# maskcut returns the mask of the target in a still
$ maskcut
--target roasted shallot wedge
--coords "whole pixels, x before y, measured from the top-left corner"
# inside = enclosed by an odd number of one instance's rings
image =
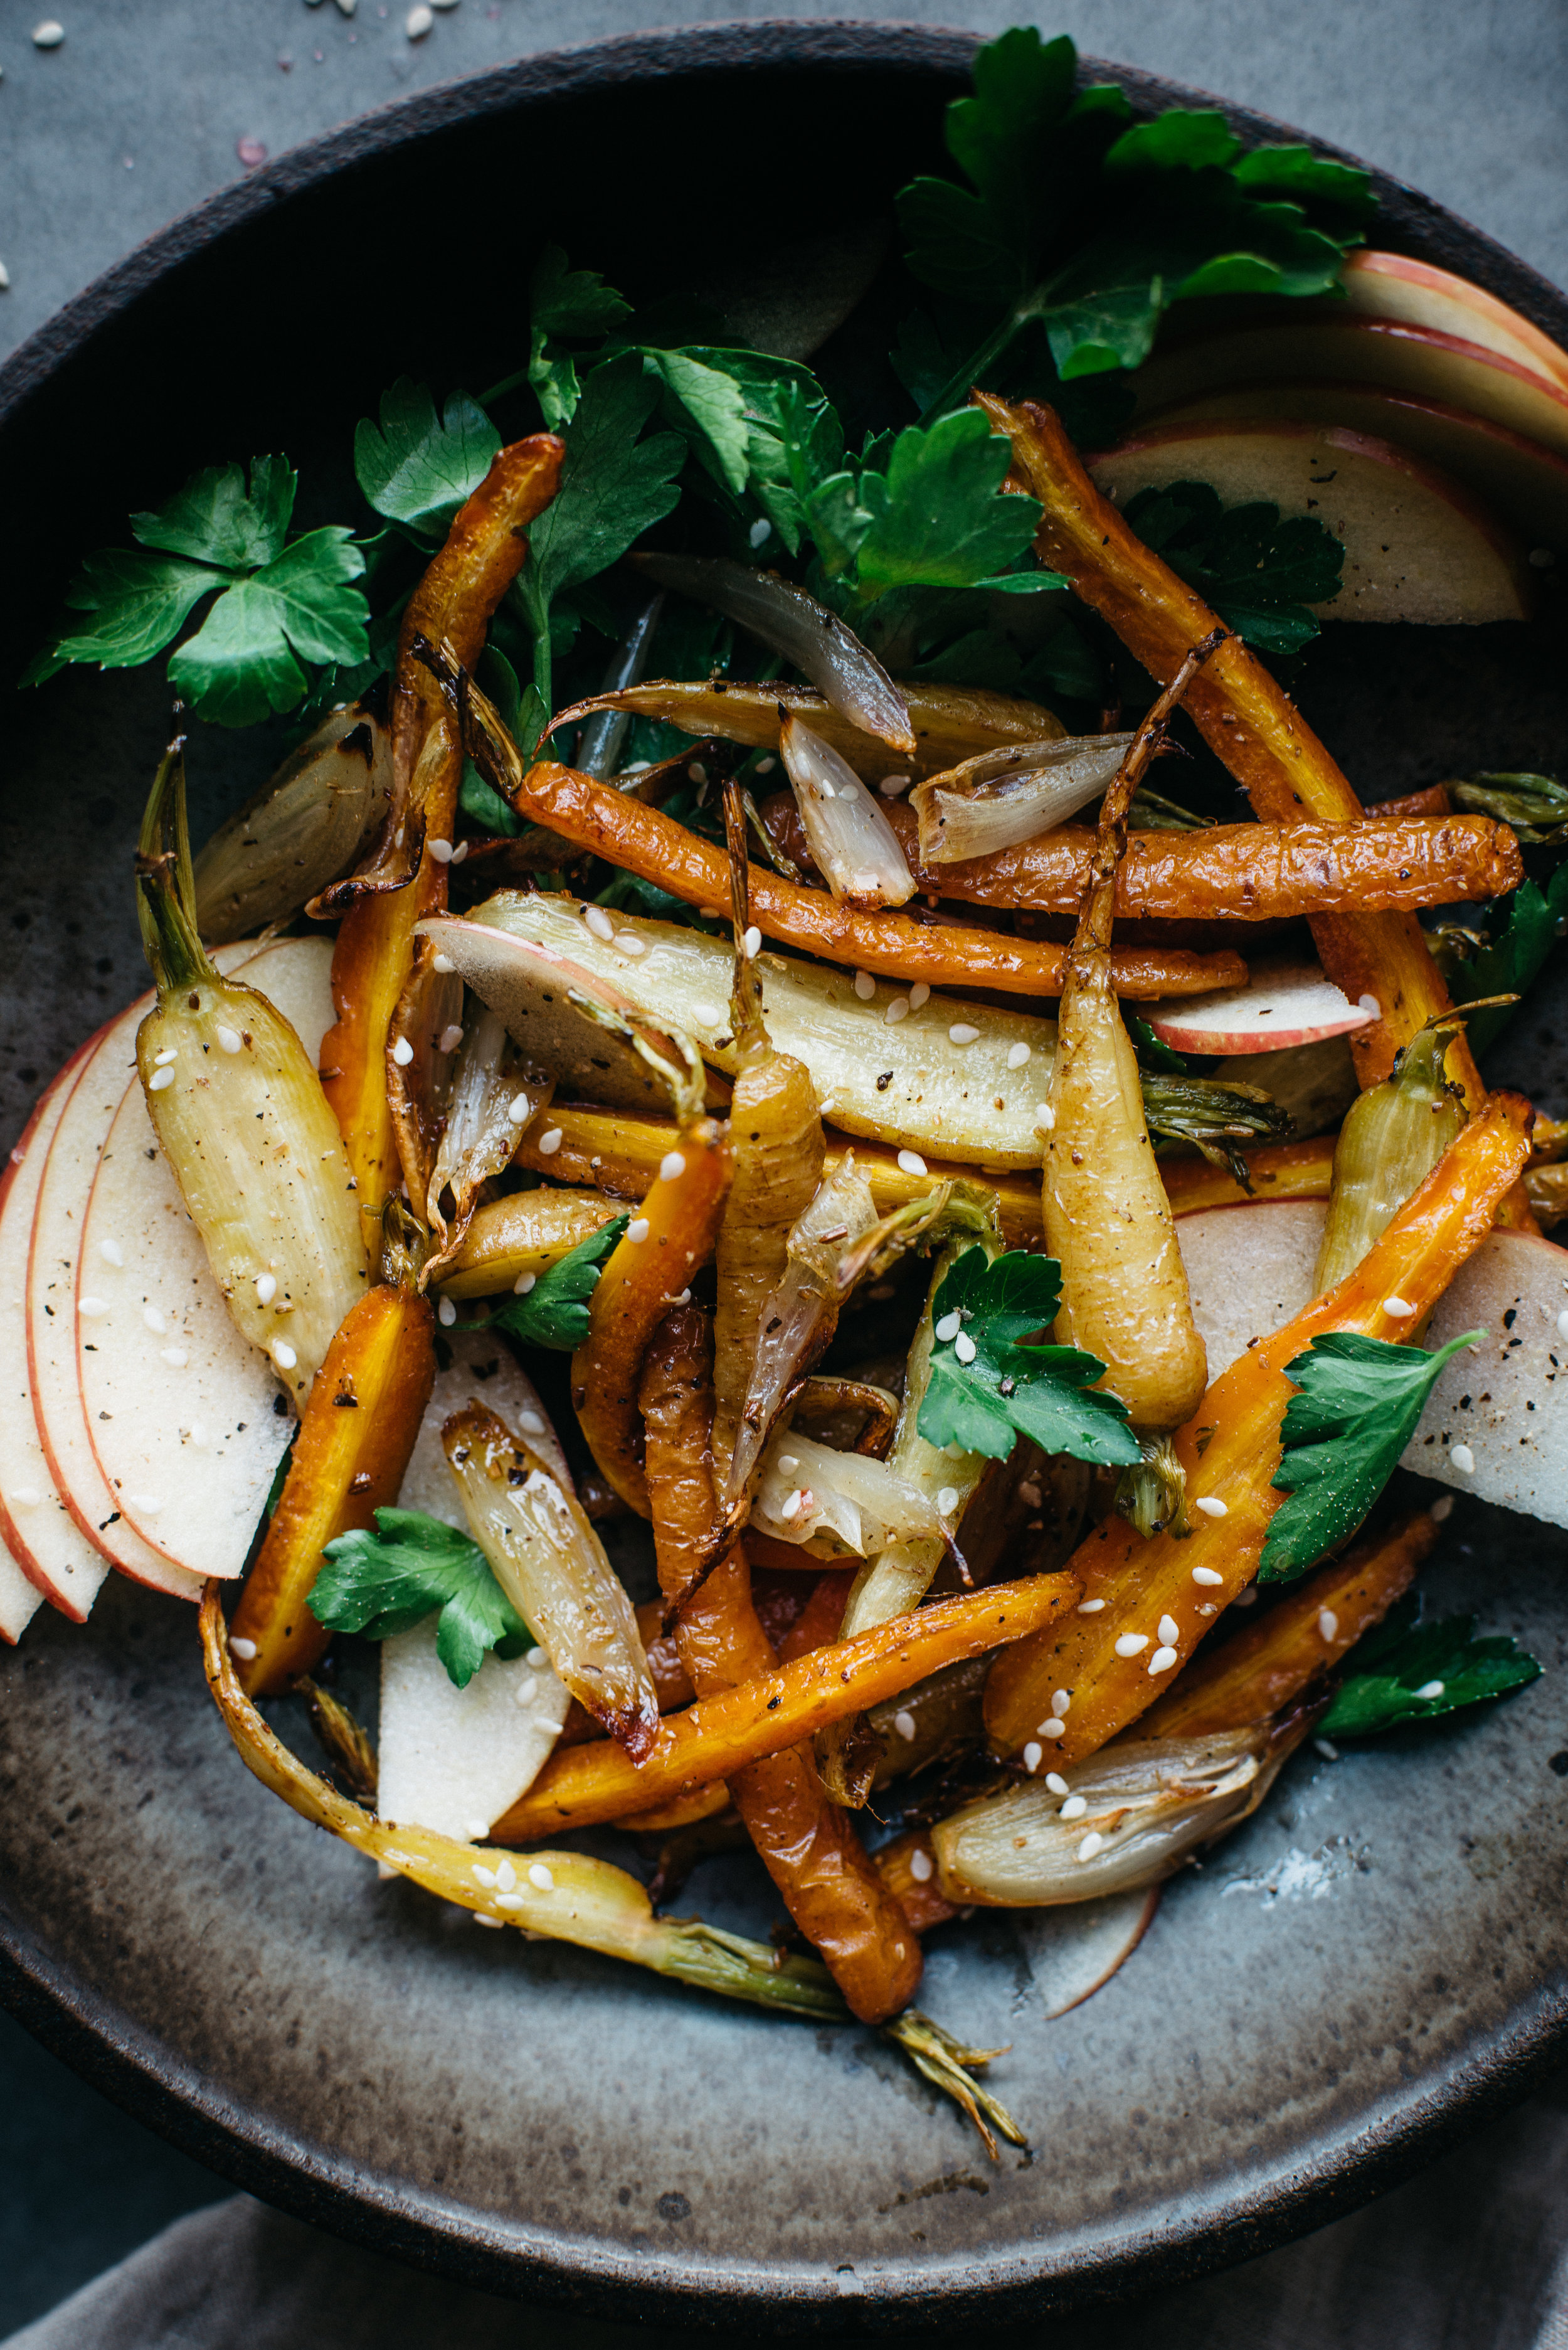
[[[425,1217],[439,1247],[425,1267],[426,1281],[435,1278],[458,1251],[468,1230],[482,1187],[510,1163],[519,1132],[548,1105],[555,1081],[522,1065],[499,1014],[476,1003],[455,1041],[457,1057],[425,1202]]]
[[[904,905],[915,893],[916,883],[879,796],[872,793],[837,752],[797,717],[787,713],[780,723],[781,754],[792,785],[812,858],[835,897],[861,912]]]
[[[919,827],[919,855],[928,868],[984,857],[1031,842],[1099,796],[1110,785],[1133,738],[1128,733],[1050,740],[1011,750],[989,752],[920,783],[909,796]]]
[[[357,863],[384,823],[393,789],[391,733],[379,711],[367,701],[333,712],[288,755],[265,786],[212,834],[194,859],[197,927],[209,944],[228,942],[286,923],[317,892]]]
[[[947,1535],[936,1503],[887,1462],[857,1452],[837,1450],[784,1427],[763,1453],[751,1521],[775,1540],[800,1544],[826,1534],[836,1551],[863,1558],[878,1555],[897,1540],[931,1540],[945,1549]]]
[[[805,590],[774,572],[725,559],[679,555],[645,554],[635,558],[638,567],[659,585],[712,607],[750,631],[802,673],[856,731],[879,738],[906,756],[915,752],[916,739],[906,699],[868,650],[843,620]]]
[[[852,2020],[825,1966],[692,1919],[657,1918],[644,1887],[622,1869],[572,1851],[536,1852],[521,1870],[504,1854],[418,1827],[381,1820],[313,1773],[285,1747],[248,1698],[235,1673],[216,1583],[208,1584],[202,1605],[201,1622],[208,1686],[241,1758],[254,1777],[303,1818],[434,1895],[499,1927],[514,1926],[526,1935],[590,1949],[711,1991],[825,2024]],[[1022,2147],[1024,2134],[991,2092],[972,2077],[1002,2052],[968,2048],[919,2012],[911,2010],[883,2027],[884,2036],[968,2115],[994,2158],[993,2131]]]
[[[659,1725],[659,1706],[634,1609],[587,1515],[525,1439],[514,1435],[495,1414],[476,1401],[451,1416],[441,1435],[472,1534],[513,1607],[547,1653],[560,1679],[635,1762],[649,1754]]]
[[[174,743],[161,764],[145,814],[137,858],[140,930],[159,998],[137,1033],[137,1062],[152,1125],[238,1328],[268,1356],[287,1393],[302,1404],[342,1321],[366,1292],[368,1270],[349,1165],[315,1067],[292,1026],[260,992],[219,972],[202,945],[195,923],[193,882],[185,819],[182,743]]]
[[[936,775],[978,754],[1066,733],[1052,712],[1036,702],[977,689],[905,680],[897,686],[909,712],[917,746],[910,754],[848,723],[820,693],[797,686],[716,680],[691,681],[656,681],[585,700],[557,715],[557,731],[604,710],[658,719],[695,738],[713,736],[775,753],[779,746],[781,708],[802,718],[867,781]]]

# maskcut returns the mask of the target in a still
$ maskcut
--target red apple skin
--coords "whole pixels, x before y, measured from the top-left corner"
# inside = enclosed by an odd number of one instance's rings
[[[1346,546],[1345,576],[1341,596],[1314,608],[1326,619],[1478,623],[1529,618],[1535,603],[1535,582],[1523,547],[1475,495],[1450,476],[1387,441],[1339,426],[1259,419],[1208,420],[1152,424],[1086,461],[1097,484],[1118,504],[1139,488],[1188,479],[1211,482],[1228,505],[1266,496],[1288,514],[1314,512]]]
[[[1406,255],[1369,248],[1350,255],[1341,274],[1345,299],[1332,304],[1334,314],[1376,317],[1416,328],[1458,336],[1525,368],[1568,392],[1568,353],[1526,317],[1496,296],[1456,275]]]
[[[1322,1002],[1323,995],[1339,996],[1320,969],[1310,964],[1257,965],[1249,988],[1224,992],[1219,996],[1148,1009],[1144,1015],[1158,1038],[1177,1051],[1215,1055],[1238,1055],[1282,1050],[1351,1033],[1367,1025],[1377,1015],[1340,996],[1341,1011]],[[1197,1024],[1191,1015],[1206,1003],[1232,1014],[1223,1028]]]

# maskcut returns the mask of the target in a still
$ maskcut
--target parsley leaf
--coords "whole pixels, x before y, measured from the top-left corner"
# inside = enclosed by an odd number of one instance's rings
[[[1112,1395],[1090,1390],[1106,1367],[1096,1357],[1071,1347],[1020,1344],[1052,1325],[1060,1304],[1060,1267],[1054,1259],[1012,1250],[992,1261],[978,1244],[958,1258],[939,1288],[931,1307],[936,1332],[928,1385],[918,1419],[919,1433],[933,1445],[959,1444],[964,1451],[1007,1459],[1020,1432],[1044,1450],[1104,1464],[1129,1465],[1142,1458],[1139,1445],[1127,1426],[1127,1408]],[[960,1336],[974,1347],[972,1359],[961,1362],[957,1350]]]
[[[462,390],[452,392],[441,417],[428,389],[404,376],[380,396],[379,424],[363,418],[355,431],[354,467],[361,491],[376,512],[430,539],[442,536],[452,518],[485,477],[501,445],[501,437],[482,407]]]
[[[1259,1567],[1260,1581],[1290,1580],[1317,1562],[1361,1523],[1386,1482],[1420,1418],[1430,1391],[1449,1358],[1485,1333],[1471,1331],[1434,1352],[1346,1332],[1324,1333],[1284,1367],[1300,1392],[1291,1398],[1281,1428],[1284,1454],[1272,1484],[1290,1496],[1272,1520]]]
[[[1356,1671],[1345,1680],[1317,1727],[1323,1736],[1367,1737],[1407,1722],[1424,1720],[1519,1690],[1542,1676],[1542,1665],[1506,1636],[1473,1638],[1475,1618],[1467,1615],[1419,1624],[1419,1599],[1415,1595],[1401,1603],[1355,1649]]]
[[[699,455],[718,480],[738,496],[745,489],[750,469],[750,431],[743,395],[732,374],[697,359],[689,349],[647,350],[644,362],[659,379],[670,397],[665,421],[678,423],[683,414],[695,429]]]
[[[552,346],[552,338],[562,335],[579,340],[605,335],[630,315],[630,305],[596,272],[569,270],[562,247],[547,245],[536,266],[531,286],[531,339],[529,362],[521,378],[511,379],[497,390],[510,389],[513,382],[524,380],[535,389],[546,427],[555,431],[573,420],[582,393],[575,357]]]
[[[1004,494],[1001,486],[1012,463],[1010,445],[979,410],[969,408],[940,419],[928,430],[910,426],[893,441],[884,473],[873,465],[828,477],[806,499],[806,515],[828,577],[843,575],[846,590],[867,604],[897,587],[1026,590],[1064,587],[1066,580],[1047,570],[1001,577],[1029,549],[1042,510],[1030,496]]]
[[[1487,945],[1470,960],[1449,966],[1448,983],[1457,1003],[1499,993],[1521,993],[1534,981],[1561,934],[1560,926],[1568,916],[1568,863],[1556,868],[1543,893],[1533,879],[1527,878],[1516,892],[1492,910],[1499,913],[1506,904],[1506,914]],[[1474,1053],[1483,1052],[1507,1026],[1516,1006],[1501,1006],[1476,1014],[1467,1025],[1467,1034]]]
[[[485,1326],[502,1329],[521,1342],[563,1351],[574,1351],[587,1339],[589,1330],[588,1300],[597,1285],[603,1264],[625,1232],[630,1218],[624,1213],[610,1220],[601,1230],[571,1250],[536,1281],[530,1292],[508,1301]]]
[[[312,1612],[323,1626],[379,1640],[412,1628],[438,1608],[437,1653],[455,1686],[464,1688],[478,1670],[487,1651],[515,1657],[536,1643],[505,1596],[480,1546],[465,1532],[421,1513],[383,1507],[375,1512],[379,1534],[355,1530],[326,1544],[327,1561],[307,1596]]]
[[[1345,548],[1317,519],[1303,515],[1282,520],[1277,506],[1261,501],[1226,509],[1210,484],[1185,481],[1140,491],[1128,501],[1124,515],[1130,527],[1246,641],[1262,651],[1281,655],[1296,652],[1318,634],[1318,620],[1307,606],[1331,600],[1339,591]]]
[[[95,662],[102,668],[136,666],[171,642],[202,597],[219,590],[202,627],[170,660],[169,681],[202,718],[239,727],[296,705],[308,685],[301,662],[355,665],[369,660],[368,605],[354,582],[365,574],[364,557],[347,528],[328,525],[286,544],[297,479],[281,456],[252,460],[249,486],[239,464],[201,471],[159,510],[131,516],[131,529],[145,550],[109,549],[88,556],[66,598],[67,608],[93,615],[88,627],[64,633],[24,671],[23,683],[39,683],[70,662]]]

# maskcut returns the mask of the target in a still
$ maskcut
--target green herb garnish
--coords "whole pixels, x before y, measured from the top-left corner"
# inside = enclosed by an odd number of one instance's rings
[[[436,1651],[454,1685],[465,1688],[492,1649],[504,1658],[516,1657],[536,1643],[507,1599],[481,1548],[467,1533],[421,1513],[382,1507],[375,1513],[379,1534],[355,1530],[326,1544],[327,1561],[307,1597],[312,1612],[323,1626],[379,1641],[412,1628],[439,1608]]]
[[[1141,1448],[1127,1425],[1127,1409],[1116,1397],[1092,1388],[1106,1367],[1093,1356],[1071,1347],[1018,1343],[1051,1326],[1060,1307],[1061,1274],[1056,1260],[1016,1250],[992,1260],[978,1244],[958,1258],[938,1289],[931,1307],[935,1336],[927,1390],[918,1416],[919,1433],[929,1442],[1005,1460],[1021,1432],[1046,1451],[1124,1467],[1141,1461]],[[960,1338],[974,1348],[971,1359],[960,1359]]]
[[[1319,622],[1309,606],[1330,600],[1339,593],[1345,546],[1314,516],[1296,515],[1282,520],[1278,507],[1262,501],[1225,509],[1214,489],[1204,483],[1183,481],[1137,493],[1127,504],[1124,516],[1144,543],[1210,604],[1230,628],[1261,652],[1293,655],[1319,634]]]
[[[1568,862],[1552,873],[1544,893],[1533,879],[1527,878],[1517,891],[1488,910],[1501,920],[1487,944],[1469,961],[1450,964],[1447,974],[1451,995],[1458,1003],[1499,994],[1524,993],[1539,973],[1568,920]],[[1467,1024],[1468,1040],[1477,1055],[1485,1050],[1507,1026],[1515,1006],[1501,1006],[1477,1013]]]
[[[623,1212],[574,1248],[539,1277],[531,1290],[510,1300],[484,1326],[502,1329],[519,1341],[560,1351],[572,1352],[587,1340],[589,1331],[588,1300],[597,1285],[603,1264],[625,1232],[630,1218]]]
[[[1486,1334],[1472,1330],[1434,1352],[1346,1332],[1324,1333],[1283,1368],[1299,1391],[1287,1405],[1281,1433],[1285,1452],[1272,1484],[1291,1496],[1273,1516],[1261,1558],[1260,1581],[1291,1580],[1316,1563],[1358,1526],[1383,1489],[1414,1432],[1436,1380],[1453,1356]]]
[[[1343,1682],[1317,1729],[1321,1734],[1335,1738],[1369,1736],[1513,1692],[1541,1677],[1543,1667],[1506,1635],[1473,1638],[1475,1617],[1462,1615],[1421,1625],[1419,1598],[1413,1595],[1392,1610],[1385,1622],[1359,1643],[1355,1652],[1355,1671]]]
[[[462,505],[483,482],[501,446],[501,438],[483,409],[465,391],[453,391],[441,416],[429,390],[403,377],[380,397],[379,425],[365,418],[357,427],[354,443],[355,471],[360,488],[373,510],[426,540],[441,537]]]

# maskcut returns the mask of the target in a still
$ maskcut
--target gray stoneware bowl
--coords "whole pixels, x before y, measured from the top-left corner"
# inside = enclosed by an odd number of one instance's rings
[[[245,1774],[205,1697],[191,1614],[117,1582],[79,1632],[46,1611],[0,1667],[5,1995],[27,2024],[102,2090],[221,2172],[309,2220],[493,2289],[565,2299],[606,2314],[835,2333],[1033,2314],[1241,2260],[1353,2208],[1526,2092],[1568,2038],[1562,1889],[1568,1877],[1568,1693],[1563,1535],[1461,1502],[1428,1590],[1529,1642],[1549,1675],[1511,1704],[1327,1762],[1299,1754],[1260,1816],[1168,1890],[1146,1941],[1106,1990],[1063,2021],[1044,2019],[1027,1925],[999,1912],[933,1937],[923,2003],[973,2039],[1013,2043],[995,2077],[1038,2149],[990,2168],[965,2126],[869,2033],[774,2020],[564,1949],[485,1933],[306,1827]],[[774,23],[631,38],[524,62],[402,103],[284,158],[177,224],[68,307],[0,374],[0,456],[14,532],[5,642],[28,650],[72,560],[200,463],[281,446],[337,496],[352,423],[397,372],[478,386],[510,366],[529,255],[547,235],[641,293],[758,246],[831,309],[834,270],[905,176],[938,157],[941,105],[965,84],[970,36],[887,26]],[[161,687],[148,672],[68,676],[6,708],[4,1139],[67,1051],[142,984],[128,869],[136,818],[167,720]],[[1468,767],[1555,767],[1567,716],[1553,623],[1473,631],[1330,628],[1302,675],[1305,708],[1372,800]],[[1418,195],[1384,180],[1378,238],[1463,271],[1568,340],[1568,304],[1516,260]],[[1544,986],[1492,1064],[1554,1112],[1568,1107],[1556,985]],[[194,748],[199,827],[255,782],[254,743],[204,733]],[[708,1916],[765,1933],[774,1908],[746,1865],[710,1863],[691,1889]],[[1147,107],[1194,94],[1098,64]],[[831,157],[787,202],[792,161]]]

